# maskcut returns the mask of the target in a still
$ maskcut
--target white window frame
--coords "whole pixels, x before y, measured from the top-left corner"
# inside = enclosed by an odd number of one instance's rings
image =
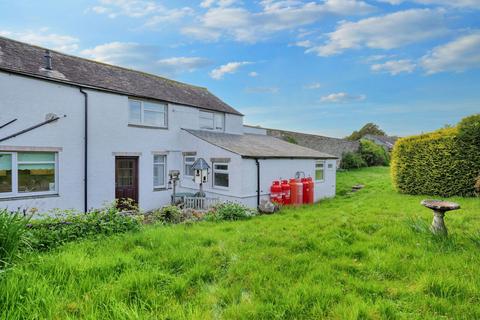
[[[166,189],[167,185],[167,155],[158,153],[153,155],[152,178],[153,188],[156,189]],[[157,165],[163,165],[164,167],[164,177],[163,184],[161,185],[155,185],[155,166]],[[156,162],[155,159],[157,157],[161,157],[164,159],[163,162]]]
[[[200,129],[205,130],[218,131],[222,132],[225,131],[225,114],[223,113],[215,112],[200,110],[199,113],[199,125]],[[211,120],[212,124],[212,126],[204,126],[200,123],[200,119],[204,119]],[[223,126],[219,127],[217,122],[221,122],[222,125]],[[218,119],[222,120],[218,121]]]
[[[189,175],[187,172],[186,167],[188,165],[192,166],[193,164],[196,160],[196,156],[194,155],[185,155],[183,158],[183,173],[184,177],[192,177],[193,179],[193,175]],[[193,158],[193,161],[187,161],[187,158]]]
[[[158,128],[168,128],[168,104],[164,103],[149,101],[145,101],[137,99],[129,98],[128,101],[128,124],[135,125],[151,127]],[[145,108],[144,103],[146,102],[154,104],[157,104],[164,107],[164,111],[163,112],[152,110],[146,110],[149,112],[153,112],[160,113],[164,114],[164,125],[158,125],[146,124],[144,118]],[[140,122],[133,122],[130,118],[130,103],[131,101],[140,103]]]
[[[230,180],[229,167],[229,163],[217,162],[219,163],[212,163],[212,187],[216,189],[230,190],[229,189],[231,184]],[[219,186],[215,184],[215,175],[216,173],[220,173],[227,174],[228,176],[228,187],[223,186]],[[222,169],[217,169],[216,166],[218,165],[223,165],[227,166],[227,169],[226,170]]]
[[[315,161],[314,174],[314,178],[316,182],[324,182],[325,180],[325,169],[326,161],[324,160],[317,160]],[[317,164],[322,164],[323,178],[321,180],[317,180],[316,175],[317,177]]]
[[[38,152],[41,153],[50,153],[54,154],[54,161],[38,161],[34,162],[18,161],[18,153],[34,153],[36,152],[24,151],[19,152],[0,152],[0,154],[7,154],[11,155],[12,163],[12,192],[6,193],[0,193],[0,198],[25,197],[39,196],[48,195],[57,195],[59,192],[59,173],[58,156],[58,152]],[[54,180],[55,185],[55,189],[51,191],[27,192],[19,192],[18,187],[18,168],[19,164],[54,164],[55,177]]]

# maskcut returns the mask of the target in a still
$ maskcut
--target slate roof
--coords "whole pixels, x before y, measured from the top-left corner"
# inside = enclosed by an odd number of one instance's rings
[[[367,134],[362,138],[368,139],[373,141],[377,141],[390,148],[392,148],[396,142],[399,138],[400,137],[394,136],[383,136],[377,135]]]
[[[187,84],[150,74],[69,55],[50,50],[52,59],[53,70],[45,70],[45,48],[27,44],[0,36],[0,70],[17,73],[77,85],[143,98],[147,98],[223,112],[240,115],[242,114],[211,93],[205,88]]]
[[[359,148],[359,141],[350,141],[343,139],[311,134],[282,130],[265,128],[267,135],[288,141],[289,139],[293,139],[298,145],[336,156],[337,158],[341,159],[343,154],[347,152],[356,152]]]
[[[233,134],[187,129],[183,129],[191,134],[211,144],[240,155],[245,158],[289,158],[328,159],[336,159],[335,156],[290,143],[284,141],[271,136],[255,134]]]

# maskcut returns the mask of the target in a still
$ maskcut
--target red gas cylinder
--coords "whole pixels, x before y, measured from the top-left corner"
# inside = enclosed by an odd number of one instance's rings
[[[310,185],[309,192],[309,203],[312,204],[314,203],[314,188],[315,184],[312,177],[308,177],[307,180],[308,181]]]
[[[302,204],[303,200],[303,186],[301,182],[300,182],[296,179],[290,179],[291,200],[291,204],[296,205]]]
[[[281,185],[282,190],[283,202],[284,205],[288,205],[291,204],[291,188],[289,183],[288,180],[282,180]]]
[[[280,181],[273,181],[273,182],[270,189],[271,192],[270,197],[271,201],[278,204],[282,204],[282,188],[280,184]]]
[[[301,179],[303,194],[303,203],[306,204],[310,203],[310,198],[309,200],[310,194],[310,183],[307,178],[303,178]]]

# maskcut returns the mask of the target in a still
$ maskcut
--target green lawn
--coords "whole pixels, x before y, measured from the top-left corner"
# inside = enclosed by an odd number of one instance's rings
[[[344,319],[432,319],[446,318],[480,319],[480,199],[454,198],[464,209],[446,215],[450,234],[448,239],[434,238],[428,231],[432,213],[418,204],[423,197],[396,194],[391,188],[388,168],[370,168],[357,171],[338,173],[338,196],[314,206],[284,210],[278,215],[256,217],[248,221],[147,227],[141,232],[70,244],[52,252],[28,257],[0,281],[0,319],[53,319],[75,318],[104,319],[192,318],[197,319],[309,319],[321,318]],[[349,195],[346,191],[356,183],[365,184],[365,189]]]

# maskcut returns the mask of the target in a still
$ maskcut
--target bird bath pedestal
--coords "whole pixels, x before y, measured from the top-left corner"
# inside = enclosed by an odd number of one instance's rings
[[[431,231],[435,234],[447,236],[448,232],[444,222],[444,217],[446,212],[448,211],[460,209],[460,205],[456,203],[439,200],[424,200],[420,203],[424,206],[432,210],[434,215],[431,227]]]

